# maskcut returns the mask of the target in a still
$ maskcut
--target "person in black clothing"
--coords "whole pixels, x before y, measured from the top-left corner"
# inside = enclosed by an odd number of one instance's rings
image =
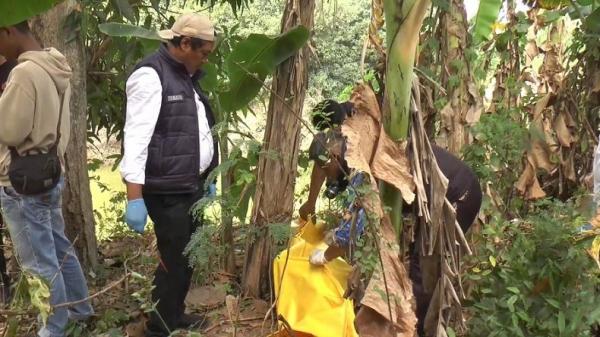
[[[450,203],[454,205],[456,212],[456,218],[463,232],[467,232],[475,220],[482,204],[482,193],[478,178],[469,166],[451,153],[432,143],[433,153],[440,169],[449,181],[446,197]],[[424,321],[432,295],[427,293],[423,287],[420,263],[420,253],[414,243],[409,247],[410,263],[409,276],[413,283],[413,290],[417,303],[417,329],[419,336],[424,336]],[[314,108],[312,122],[317,130],[322,131],[329,129],[333,129],[342,124],[345,118],[352,115],[352,102],[339,103],[332,100],[327,100],[320,103]],[[300,217],[306,220],[315,213],[315,204],[321,187],[327,175],[315,164],[312,174],[308,200],[300,207],[299,212]],[[311,156],[316,159],[321,155],[325,155],[326,150],[322,143],[327,142],[328,138],[335,137],[336,132],[330,132],[326,134],[319,132],[311,145]],[[328,176],[339,177],[337,182],[327,178],[327,186],[343,186],[337,192],[341,192],[348,184],[342,171],[337,174],[330,174]],[[410,211],[416,202],[403,208],[403,212]],[[425,191],[429,192],[427,186]],[[343,137],[338,133],[338,137]]]
[[[203,316],[186,314],[184,300],[190,287],[193,270],[184,250],[202,219],[195,219],[190,211],[192,206],[207,193],[214,195],[214,184],[207,184],[208,176],[218,163],[218,141],[210,131],[216,122],[207,98],[200,88],[201,67],[206,63],[215,46],[215,25],[206,17],[196,14],[185,14],[178,18],[171,29],[158,32],[164,42],[158,51],[138,63],[126,83],[127,105],[124,142],[124,154],[121,164],[121,174],[127,186],[128,203],[125,216],[128,227],[142,234],[148,215],[153,221],[160,261],[154,276],[152,299],[157,304],[156,311],[151,313],[146,332],[147,337],[166,337],[179,328],[197,327],[206,324]]]
[[[477,177],[470,167],[458,158],[446,150],[432,143],[432,149],[438,165],[440,169],[448,180],[448,187],[446,193],[446,197],[451,204],[455,207],[456,215],[456,219],[463,232],[466,233],[474,222],[480,209],[482,201],[482,191]],[[415,297],[417,306],[416,317],[417,315],[417,330],[418,336],[425,337],[424,323],[431,299],[433,294],[427,292],[423,284],[420,258],[421,254],[418,249],[417,245],[413,243],[409,248],[410,261],[409,272],[409,276],[413,284],[413,293]],[[426,191],[429,198],[429,190],[426,185]]]
[[[478,178],[468,165],[452,154],[439,146],[432,144],[432,148],[433,152],[441,171],[449,180],[446,198],[455,206],[457,214],[457,221],[462,228],[463,232],[467,231],[474,221],[480,209],[482,198],[482,194]],[[344,119],[352,114],[353,107],[351,102],[345,102],[339,103],[333,100],[326,100],[314,106],[313,113],[312,122],[316,129],[320,131],[337,127],[343,123]],[[315,210],[308,204],[301,206],[300,213],[301,217],[305,218],[310,212]],[[312,194],[310,205],[315,204],[318,191]],[[310,148],[321,147],[317,142],[313,142]],[[342,173],[339,177],[343,177]]]
[[[3,235],[5,230],[1,214],[0,215],[0,305],[7,304],[10,296],[10,280],[7,271],[6,260],[4,254],[4,250]],[[6,60],[3,56],[0,56],[0,96],[4,90],[10,71],[16,66],[17,62],[15,61],[10,61]]]

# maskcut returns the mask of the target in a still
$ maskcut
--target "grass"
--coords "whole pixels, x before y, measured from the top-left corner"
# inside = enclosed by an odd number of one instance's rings
[[[122,181],[118,170],[113,171],[110,166],[103,166],[89,172],[93,206],[96,223],[96,234],[99,240],[104,240],[109,239],[115,235],[120,234],[127,233],[127,229],[122,220],[125,208],[125,186]]]
[[[91,181],[90,185],[92,194],[93,205],[94,209],[99,209],[103,206],[109,204],[113,193],[112,192],[125,192],[125,186],[121,179],[120,174],[118,170],[112,171],[110,166],[105,167],[102,167],[97,170],[89,172],[90,177],[95,176],[99,177],[99,182],[107,186],[110,190],[103,190],[100,186],[97,181]]]

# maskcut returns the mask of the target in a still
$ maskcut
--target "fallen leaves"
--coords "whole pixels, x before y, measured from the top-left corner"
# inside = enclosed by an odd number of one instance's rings
[[[217,307],[222,305],[225,301],[227,293],[223,285],[219,286],[203,286],[190,289],[186,297],[185,302],[187,307],[193,310],[204,310]]]

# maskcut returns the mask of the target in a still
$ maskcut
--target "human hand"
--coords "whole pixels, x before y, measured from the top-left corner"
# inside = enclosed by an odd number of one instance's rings
[[[147,220],[148,213],[143,199],[128,200],[125,217],[126,222],[129,228],[138,233],[143,234]]]
[[[321,266],[325,265],[328,261],[325,256],[325,250],[319,249],[315,250],[315,252],[314,250],[309,259],[309,261],[312,265],[317,266]]]
[[[299,209],[299,214],[300,218],[306,221],[310,220],[309,219],[309,216],[312,215],[313,221],[314,223],[315,208],[314,204],[310,203],[307,200]]]
[[[206,196],[209,197],[213,198],[216,197],[216,192],[217,188],[215,183],[213,183],[209,185],[207,190],[206,192]]]

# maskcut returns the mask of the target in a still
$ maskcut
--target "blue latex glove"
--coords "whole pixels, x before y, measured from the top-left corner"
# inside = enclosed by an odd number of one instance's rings
[[[591,224],[592,223],[588,223],[590,222],[586,223],[577,229],[578,232],[581,233],[587,231],[593,230],[594,228]]]
[[[206,194],[207,197],[212,197],[212,198],[216,197],[216,190],[217,188],[215,183],[213,183],[208,186],[208,188]]]
[[[143,234],[147,220],[148,213],[143,198],[128,201],[125,216],[126,222],[130,229],[138,233]]]

